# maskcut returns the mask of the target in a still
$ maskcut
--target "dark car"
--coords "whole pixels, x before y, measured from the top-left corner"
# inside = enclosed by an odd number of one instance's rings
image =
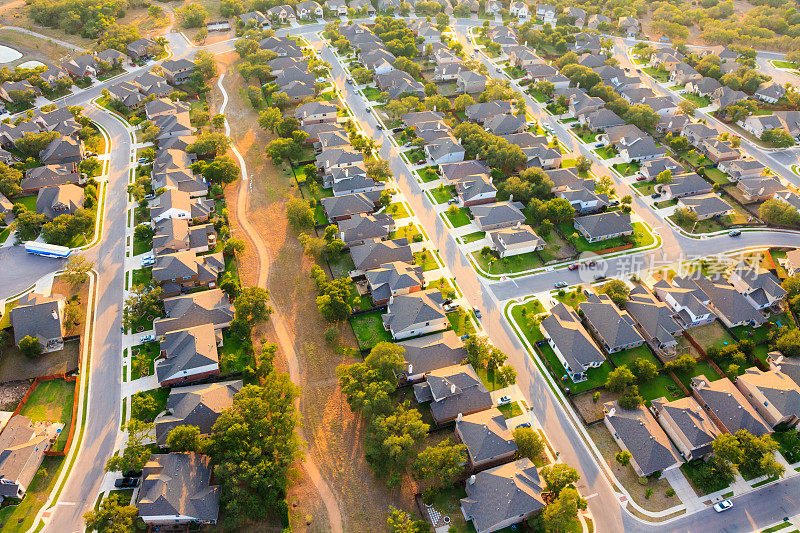
[[[137,471],[133,470],[128,470],[130,471],[123,472],[122,475],[125,478],[137,478],[142,476],[142,472],[141,470]]]
[[[653,193],[650,198],[657,199],[661,197],[661,193]]]
[[[595,275],[594,278],[597,281],[601,281],[606,279],[606,277],[607,276],[598,274],[599,275]]]
[[[133,488],[139,486],[139,479],[135,478],[124,477],[115,480],[114,484],[116,488]]]
[[[528,422],[524,422],[516,426],[517,429],[522,428],[530,428],[531,426],[532,425]]]

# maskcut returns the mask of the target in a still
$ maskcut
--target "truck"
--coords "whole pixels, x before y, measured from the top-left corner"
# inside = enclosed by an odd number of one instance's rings
[[[72,250],[67,247],[40,242],[30,241],[24,242],[25,249],[27,253],[46,257],[59,258],[67,258]]]

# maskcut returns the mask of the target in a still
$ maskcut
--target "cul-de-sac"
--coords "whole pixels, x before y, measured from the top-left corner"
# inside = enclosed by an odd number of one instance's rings
[[[551,5],[522,0],[251,0],[0,0],[0,531],[4,533],[492,533],[797,533],[800,528],[800,4],[797,0],[561,0]]]

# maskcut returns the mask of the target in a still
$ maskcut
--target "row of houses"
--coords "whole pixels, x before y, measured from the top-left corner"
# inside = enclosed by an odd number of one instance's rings
[[[259,46],[260,50],[270,50],[279,56],[268,63],[275,78],[271,83],[277,88],[277,92],[285,93],[291,102],[299,102],[316,95],[315,76],[310,71],[302,50],[293,39],[286,37],[276,37],[272,36],[259,40]]]
[[[721,276],[674,277],[671,281],[659,280],[651,290],[639,284],[630,293],[622,311],[607,296],[590,294],[577,308],[583,313],[583,321],[574,309],[560,303],[553,307],[550,315],[541,322],[540,329],[573,382],[585,381],[587,369],[601,366],[606,360],[605,355],[636,347],[646,342],[658,353],[667,354],[673,353],[678,343],[676,337],[688,329],[711,322],[718,318],[729,328],[742,325],[759,326],[766,322],[765,313],[778,308],[787,295],[778,281],[770,272],[754,270],[744,262],[733,269],[727,280]]]
[[[108,87],[109,98],[118,100],[130,110],[139,110],[148,102],[156,98],[164,98],[174,91],[176,86],[184,84],[189,80],[196,69],[195,63],[186,59],[164,61],[161,66],[162,75],[151,72],[146,72],[130,81],[124,81]]]

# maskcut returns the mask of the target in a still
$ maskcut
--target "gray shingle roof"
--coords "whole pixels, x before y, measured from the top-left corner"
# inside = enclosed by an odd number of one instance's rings
[[[378,267],[384,264],[396,261],[402,261],[410,264],[413,260],[413,255],[407,240],[404,238],[387,241],[375,241],[367,242],[362,245],[352,247],[350,251],[356,270],[367,271]]]
[[[466,351],[460,338],[451,330],[428,335],[396,343],[405,349],[404,359],[405,363],[402,373],[406,375],[410,374],[414,375],[431,372],[438,369],[460,364],[466,357]],[[409,364],[411,368],[409,373]]]
[[[213,324],[218,329],[233,320],[234,311],[227,296],[219,289],[213,289],[165,299],[163,302],[166,314],[166,318],[158,318],[153,322],[157,337],[173,331],[191,328],[205,324]]]
[[[414,394],[420,402],[429,401],[434,420],[439,424],[454,420],[460,412],[464,415],[490,408],[494,405],[491,396],[470,364],[447,367],[431,371],[427,376],[425,382],[414,385]]]
[[[709,297],[716,313],[725,317],[731,324],[750,323],[761,325],[766,321],[762,314],[749,303],[744,296],[723,278],[719,275],[712,278],[702,276],[695,280],[697,284]]]
[[[488,461],[517,451],[517,446],[513,438],[512,431],[506,424],[504,415],[496,408],[492,408],[468,415],[456,421],[457,432],[465,445],[470,458],[473,463]]]
[[[495,226],[500,227],[508,227],[516,224],[525,222],[526,218],[520,209],[517,202],[496,202],[496,203],[471,206],[470,210],[475,219],[476,224],[482,228]]]
[[[696,213],[701,217],[705,217],[732,210],[732,207],[714,192],[704,194],[684,197],[679,200],[679,205],[690,209]]]
[[[174,428],[180,425],[193,425],[198,427],[201,435],[210,433],[212,426],[223,410],[232,405],[234,395],[241,390],[243,383],[241,379],[233,381],[220,382],[182,387],[176,387],[171,389],[167,402],[167,411],[158,415],[155,420],[156,442],[161,445],[165,444],[169,432]]]
[[[590,294],[585,302],[579,303],[579,308],[584,314],[585,318],[611,350],[639,342],[644,340],[635,327],[635,322],[627,312],[621,310],[613,303],[608,295],[604,294],[598,295]]]
[[[604,236],[629,232],[633,229],[630,222],[630,216],[618,211],[594,214],[575,218],[575,223],[582,227],[592,238],[599,238]]]
[[[672,182],[668,184],[669,193],[673,196],[678,196],[698,194],[712,190],[712,185],[694,172],[674,176]]]
[[[467,496],[460,501],[463,515],[471,521],[478,532],[493,531],[506,524],[509,520],[518,522],[544,508],[544,502],[541,496],[542,485],[535,466],[527,457],[519,460],[477,473],[474,482],[468,481],[466,488]]]
[[[382,316],[384,325],[388,327],[394,336],[408,329],[413,329],[419,326],[424,327],[426,323],[443,319],[445,314],[442,308],[443,300],[441,293],[437,288],[408,294],[394,296],[387,307],[387,313]]]
[[[217,349],[217,337],[213,324],[203,324],[186,329],[167,333],[161,342],[161,351],[165,353],[165,358],[158,361],[156,365],[156,374],[159,382],[181,378],[190,378],[199,368],[209,366],[218,366],[219,361]]]
[[[648,476],[657,471],[661,471],[680,462],[680,457],[667,436],[645,406],[640,406],[632,410],[622,409],[615,401],[605,403],[606,419],[613,428],[616,435],[623,443],[631,454],[644,475]]]
[[[673,427],[683,435],[694,451],[693,455],[704,455],[711,452],[711,445],[713,441],[720,433],[719,429],[715,426],[711,419],[694,398],[688,397],[668,402],[665,397],[652,400],[652,409],[659,414],[659,420],[662,420],[661,415],[666,414],[674,423]]]
[[[378,301],[386,300],[391,297],[394,291],[400,291],[409,289],[415,287],[421,287],[423,283],[423,272],[422,267],[399,261],[381,265],[379,268],[366,272],[366,278],[372,294],[373,300]]]
[[[654,295],[642,286],[638,286],[630,292],[629,301],[625,303],[626,310],[630,314],[649,336],[666,345],[675,343],[674,337],[684,329],[674,318],[674,313],[668,305],[656,299]]]
[[[151,455],[142,472],[142,481],[136,502],[141,518],[171,517],[208,522],[216,522],[218,516],[220,492],[219,487],[210,485],[211,471],[210,458],[206,456],[190,452]]]
[[[581,323],[580,319],[575,311],[561,303],[559,303],[551,309],[551,314],[540,323],[542,327],[566,360],[573,372],[581,372],[588,366],[592,364],[599,364],[605,361],[604,355]]]
[[[725,429],[732,434],[742,428],[755,436],[759,436],[772,432],[749,402],[730,380],[726,378],[711,381],[701,374],[691,379],[691,387],[695,394],[701,399],[703,404],[719,419]]]
[[[63,297],[59,295],[46,296],[32,292],[20,298],[16,307],[11,310],[11,322],[14,330],[15,344],[19,343],[25,336],[38,337],[41,342],[51,339],[63,337],[63,326],[58,302],[63,302]]]

